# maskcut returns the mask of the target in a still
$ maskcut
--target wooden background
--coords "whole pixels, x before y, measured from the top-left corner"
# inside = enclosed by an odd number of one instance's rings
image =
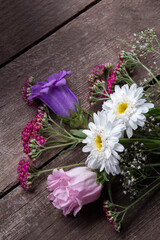
[[[19,185],[17,178],[17,163],[24,156],[21,139],[21,131],[27,122],[31,120],[35,113],[35,109],[26,105],[21,97],[21,89],[28,76],[34,76],[38,82],[44,80],[50,75],[63,69],[71,70],[72,74],[68,81],[68,85],[81,101],[83,106],[88,108],[87,98],[88,92],[87,77],[93,67],[102,62],[111,62],[116,65],[119,51],[118,44],[120,39],[129,41],[134,33],[152,27],[159,35],[160,23],[160,0],[104,0],[100,1],[96,0],[31,0],[0,0],[0,134],[1,138],[0,151],[0,182],[1,200],[0,225],[1,229],[0,238],[4,240],[18,239],[31,240],[46,240],[50,239],[61,240],[79,239],[88,240],[107,240],[111,239],[142,240],[158,240],[160,235],[160,194],[159,189],[132,209],[127,216],[125,222],[125,227],[120,234],[115,232],[109,225],[102,208],[103,196],[96,202],[83,207],[76,217],[70,215],[65,218],[60,210],[55,209],[47,197],[49,193],[46,188],[46,180],[47,174],[40,177],[35,183],[32,191],[25,192]],[[81,153],[81,145],[77,150],[58,157],[58,151],[51,151],[44,155],[40,165],[43,169],[66,165],[85,159],[86,155]],[[115,196],[125,203],[120,190],[115,184]],[[134,78],[139,79],[142,72]]]

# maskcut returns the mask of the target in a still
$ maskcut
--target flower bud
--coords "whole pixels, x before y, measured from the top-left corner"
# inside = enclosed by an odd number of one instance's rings
[[[82,206],[98,199],[101,193],[102,188],[102,184],[96,184],[97,174],[86,167],[77,167],[65,172],[62,169],[58,170],[57,169],[53,170],[53,171],[52,175],[49,175],[47,180],[48,190],[52,191],[48,197],[49,199],[53,201],[53,205],[57,208],[63,210],[63,214],[66,215],[73,211],[74,212],[74,216],[81,210]]]
[[[28,100],[32,100],[33,98],[37,98],[41,100],[44,103],[57,115],[64,117],[69,117],[69,110],[76,112],[76,108],[75,103],[79,103],[77,98],[71,90],[67,87],[66,82],[65,76],[71,74],[71,72],[69,71],[63,70],[59,73],[57,73],[53,74],[47,78],[46,82],[40,82],[33,86],[31,86],[31,94]]]

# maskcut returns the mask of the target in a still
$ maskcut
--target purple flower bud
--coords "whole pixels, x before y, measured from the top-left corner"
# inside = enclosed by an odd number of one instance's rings
[[[31,95],[29,96],[29,100],[30,100],[36,97],[46,104],[55,114],[65,117],[69,117],[70,116],[69,109],[75,112],[76,112],[76,107],[74,103],[78,103],[78,99],[77,98],[72,91],[68,88],[66,84],[66,80],[64,77],[71,74],[71,71],[62,70],[60,73],[56,73],[52,75],[51,75],[47,78],[46,82],[40,82],[33,86],[31,86],[31,92],[30,90]]]

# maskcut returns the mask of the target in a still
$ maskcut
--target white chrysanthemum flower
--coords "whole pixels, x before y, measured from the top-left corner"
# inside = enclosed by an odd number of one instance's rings
[[[83,143],[86,143],[87,145],[83,147],[82,151],[85,152],[90,152],[89,156],[87,158],[86,163],[89,168],[94,169],[100,169],[100,172],[104,170],[109,174],[115,175],[120,173],[119,162],[120,157],[117,152],[121,152],[125,149],[124,148],[119,142],[119,138],[121,137],[122,133],[125,129],[123,124],[118,124],[118,122],[112,121],[115,119],[109,119],[107,118],[107,114],[103,111],[96,113],[93,114],[94,122],[89,122],[88,126],[90,130],[83,130],[83,132],[87,135],[86,139],[83,140]]]
[[[143,88],[141,87],[137,87],[137,85],[136,84],[132,84],[130,88],[126,83],[125,85],[120,88],[117,84],[115,87],[115,91],[114,93],[110,95],[111,99],[103,103],[103,104],[102,108],[107,112],[108,116],[108,118],[112,118],[114,117],[119,120],[120,120],[121,123],[125,124],[126,130],[126,131],[128,138],[132,137],[133,133],[133,130],[136,130],[138,126],[139,126],[143,127],[145,123],[146,118],[143,113],[148,113],[149,109],[154,107],[154,104],[150,103],[144,103],[147,101],[144,99],[142,99],[143,93]]]

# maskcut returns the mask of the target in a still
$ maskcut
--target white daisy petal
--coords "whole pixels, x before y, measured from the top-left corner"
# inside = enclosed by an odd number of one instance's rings
[[[110,119],[114,119],[114,121],[118,120],[126,126],[126,131],[128,138],[132,137],[133,133],[133,130],[136,130],[138,126],[143,126],[145,122],[146,119],[144,115],[146,113],[150,110],[149,109],[154,107],[154,104],[150,103],[146,103],[146,99],[142,99],[143,93],[143,88],[141,87],[137,87],[137,85],[136,84],[132,84],[130,88],[127,84],[124,84],[120,89],[120,87],[116,85],[115,88],[115,92],[111,95],[111,99],[109,102],[107,101],[103,103],[103,108],[107,113],[108,118]]]
[[[136,91],[137,87],[137,85],[136,84],[132,84],[130,88],[131,93],[132,91]],[[143,89],[142,90],[143,92]]]
[[[105,152],[106,158],[108,159],[111,155],[111,149],[109,148],[107,148]]]
[[[116,85],[115,88],[115,93],[119,92],[120,90],[120,89],[119,85]]]
[[[115,151],[113,150],[112,152],[115,158],[119,160],[120,158],[119,154]]]
[[[133,123],[135,122],[130,119],[129,121],[129,125],[130,125],[132,129],[136,130],[137,128],[137,124]]]
[[[93,123],[91,121],[88,125],[88,126],[92,132],[93,131],[96,129],[96,125]]]
[[[91,148],[90,147],[86,145],[86,147],[85,145],[82,149],[83,152],[90,152]]]
[[[131,127],[129,127],[126,129],[126,133],[129,139],[130,138],[131,138],[133,134],[133,131]]]
[[[87,135],[87,136],[92,137],[92,132],[89,130],[83,130],[82,132]]]
[[[119,152],[123,152],[124,150],[124,146],[118,143],[115,147],[115,151]]]
[[[131,116],[130,119],[135,122],[137,121],[137,117],[135,113],[134,115]]]
[[[105,110],[107,109],[105,108],[111,108],[112,106],[112,102],[113,101],[109,100],[105,102],[105,106],[103,103],[102,108],[102,110],[104,106],[105,107],[104,111]]]
[[[138,117],[139,120],[145,121],[146,117],[142,114],[139,114]]]
[[[93,120],[94,118],[95,125],[99,125],[100,124],[100,120],[97,114],[95,112],[93,115]]]
[[[137,106],[140,105],[144,104],[146,101],[145,99],[139,99],[137,102]]]
[[[138,126],[143,127],[145,123],[144,121],[138,120],[137,123]]]
[[[146,105],[145,107],[143,107],[142,111],[143,113],[147,113],[149,109],[148,108]]]
[[[154,104],[150,103],[145,103],[145,105],[144,103],[145,107],[152,108],[154,107]]]
[[[119,165],[119,161],[120,157],[117,152],[117,151],[122,152],[124,148],[120,143],[119,145],[119,138],[123,133],[124,129],[124,125],[119,123],[121,122],[119,121],[112,121],[111,123],[109,116],[105,111],[101,111],[96,114],[94,114],[94,122],[90,122],[88,125],[90,130],[84,130],[82,131],[86,134],[86,138],[82,141],[87,145],[83,147],[82,151],[85,152],[90,152],[89,156],[87,157],[86,164],[89,168],[94,169],[98,169],[101,171],[105,170],[108,174],[110,173],[114,175],[119,173],[117,165]],[[110,115],[112,116],[111,120],[115,119],[115,116]]]

